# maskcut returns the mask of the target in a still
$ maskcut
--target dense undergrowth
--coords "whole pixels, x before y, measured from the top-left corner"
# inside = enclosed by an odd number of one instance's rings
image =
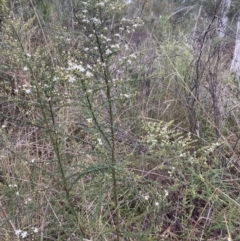
[[[239,217],[239,165],[238,161],[239,135],[238,111],[239,95],[234,79],[229,72],[230,50],[233,45],[231,35],[220,40],[215,33],[216,21],[206,13],[206,18],[198,27],[198,31],[194,32],[189,13],[193,8],[188,7],[185,17],[174,11],[174,6],[163,0],[159,6],[153,1],[136,1],[126,5],[124,1],[105,0],[71,1],[1,1],[0,66],[1,171],[0,202],[0,240],[82,240],[86,241],[105,240],[153,241],[166,240],[240,240]]]

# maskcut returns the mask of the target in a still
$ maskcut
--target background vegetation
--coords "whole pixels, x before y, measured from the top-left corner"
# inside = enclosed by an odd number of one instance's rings
[[[230,64],[233,56],[236,24],[239,13],[239,0],[232,1],[228,14],[228,23],[223,38],[219,34],[219,22],[221,18],[221,1],[135,0],[131,1],[111,0],[0,0],[0,119],[1,123],[0,148],[1,165],[0,174],[0,240],[81,240],[85,241],[106,240],[152,241],[167,240],[240,240],[239,215],[240,204],[239,159],[239,91],[237,78],[230,72]]]

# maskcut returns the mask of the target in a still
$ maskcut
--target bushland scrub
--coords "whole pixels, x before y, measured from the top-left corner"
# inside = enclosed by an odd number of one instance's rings
[[[0,240],[81,240],[85,241],[106,240],[152,241],[167,240],[240,240],[239,219],[239,166],[238,162],[239,136],[239,95],[236,81],[229,71],[230,51],[234,43],[230,34],[221,39],[217,35],[217,3],[214,13],[204,12],[205,19],[197,24],[193,17],[197,12],[197,5],[185,6],[173,1],[134,1],[128,2],[115,0],[56,1],[16,1],[0,1],[1,28],[0,33],[0,118],[1,122],[0,149],[1,164],[0,175]],[[209,9],[208,3],[203,2],[203,9]]]

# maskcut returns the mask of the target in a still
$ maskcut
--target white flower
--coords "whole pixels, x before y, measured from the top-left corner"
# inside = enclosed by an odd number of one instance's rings
[[[95,23],[100,23],[100,20],[95,17],[91,19],[93,20],[92,21]]]
[[[168,190],[164,190],[166,198],[168,195],[169,195]]]
[[[132,57],[130,58],[136,59],[137,58],[135,54],[132,54],[128,57]]]
[[[89,71],[87,71],[86,74],[86,76],[90,78],[91,77],[94,75]]]
[[[26,56],[29,58],[32,56],[28,53],[26,53]]]
[[[76,81],[76,78],[74,76],[70,76],[68,80],[69,83],[72,83]]]
[[[2,128],[6,128],[7,127],[4,123],[1,127]]]
[[[106,52],[107,55],[112,53],[113,52],[109,49],[107,49]]]
[[[149,195],[144,195],[146,196],[143,196],[145,200],[149,200]]]
[[[53,81],[56,82],[59,78],[55,76],[54,75]]]
[[[81,72],[84,72],[85,70],[82,66],[78,66],[78,70]]]
[[[15,230],[15,234],[18,238],[21,234],[21,236],[23,239],[27,237],[27,231],[23,231],[19,229],[17,230]]]
[[[24,89],[25,93],[27,94],[31,93],[31,90],[29,89]]]
[[[32,199],[31,198],[27,198],[24,203],[27,205],[28,203],[32,201]]]
[[[88,118],[87,121],[89,124],[92,123],[92,118]]]
[[[83,22],[89,23],[89,20],[87,19],[83,19]]]
[[[18,236],[22,233],[22,230],[18,229],[16,230],[15,231],[15,235]]]
[[[24,66],[23,71],[28,71],[28,67],[26,66]]]
[[[19,196],[19,192],[16,192],[16,196]]]
[[[100,138],[97,139],[100,146],[101,145],[103,144],[101,139]]]
[[[23,231],[21,234],[21,236],[23,239],[27,237],[27,231]]]
[[[159,206],[159,202],[155,202],[155,205],[158,206]]]
[[[70,62],[69,65],[68,70],[79,70],[80,72],[84,72],[85,70],[82,65],[78,64],[80,65],[78,65],[74,63]]]
[[[36,227],[34,227],[33,230],[34,233],[38,233],[39,229]]]
[[[116,45],[112,45],[109,47],[119,49],[120,48],[119,44],[114,44]]]
[[[103,2],[101,2],[96,5],[104,7],[105,3]]]

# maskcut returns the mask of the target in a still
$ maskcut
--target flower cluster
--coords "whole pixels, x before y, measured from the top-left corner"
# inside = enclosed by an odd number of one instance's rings
[[[87,79],[92,77],[93,76],[92,71],[91,73],[92,68],[88,63],[85,68],[83,66],[81,62],[78,62],[80,63],[70,61],[68,62],[68,66],[65,70],[67,74],[68,81],[69,83],[73,83],[75,82],[77,77],[79,78],[80,75],[78,74],[80,73],[82,77],[83,78]],[[57,78],[56,76],[55,79]]]
[[[15,234],[17,237],[21,237],[23,239],[27,237],[28,235],[27,231],[22,231],[24,230],[17,229],[16,231],[15,229]]]
[[[15,235],[19,238],[20,238],[24,239],[28,237],[28,232],[20,229],[16,229],[18,230],[15,230]],[[39,232],[39,229],[36,227],[32,227],[31,233],[35,233],[35,234]]]

